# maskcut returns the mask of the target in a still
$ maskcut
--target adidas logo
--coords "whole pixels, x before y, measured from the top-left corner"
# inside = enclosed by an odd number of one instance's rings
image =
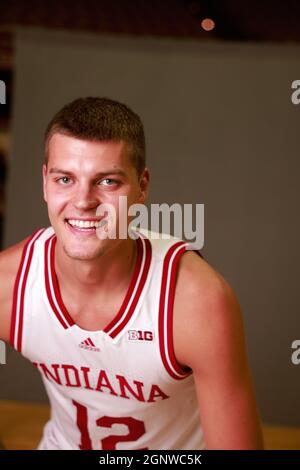
[[[80,348],[87,350],[98,352],[100,352],[100,349],[96,347],[91,338],[87,338],[86,340],[82,341],[79,345]]]

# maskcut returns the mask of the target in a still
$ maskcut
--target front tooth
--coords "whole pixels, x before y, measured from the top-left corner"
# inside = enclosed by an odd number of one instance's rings
[[[81,221],[74,219],[69,219],[69,223],[74,226],[76,226],[82,228],[87,228],[98,227],[102,224],[101,223],[100,221]]]

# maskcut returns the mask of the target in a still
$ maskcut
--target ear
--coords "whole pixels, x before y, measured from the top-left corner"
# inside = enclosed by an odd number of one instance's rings
[[[43,193],[44,201],[47,202],[47,197],[46,184],[47,168],[47,167],[44,163],[42,169],[43,185]]]
[[[139,197],[138,202],[142,204],[145,203],[146,199],[147,199],[149,190],[150,174],[148,168],[145,168],[142,174],[139,179]]]

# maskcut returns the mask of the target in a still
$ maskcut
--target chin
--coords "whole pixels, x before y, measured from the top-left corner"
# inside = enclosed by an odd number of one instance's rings
[[[91,261],[103,255],[103,254],[106,250],[105,247],[99,247],[96,249],[88,249],[88,246],[85,250],[82,246],[80,247],[72,247],[64,244],[63,249],[66,255],[70,258],[75,260],[90,261]]]

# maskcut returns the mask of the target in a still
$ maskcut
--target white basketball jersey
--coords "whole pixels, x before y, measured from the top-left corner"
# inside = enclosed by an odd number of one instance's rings
[[[187,243],[175,238],[167,239],[153,239],[153,232],[137,231],[137,256],[134,271],[123,303],[113,319],[102,331],[85,331],[75,323],[62,300],[55,271],[55,257],[56,236],[52,227],[35,231],[24,248],[14,288],[10,344],[35,365],[41,374],[51,403],[51,418],[44,428],[44,434],[38,449],[134,450],[143,449],[205,449],[192,370],[182,370],[176,360],[173,348],[172,329],[172,311],[175,289],[176,267],[181,256],[187,249]],[[86,316],[90,315],[86,305]]]

